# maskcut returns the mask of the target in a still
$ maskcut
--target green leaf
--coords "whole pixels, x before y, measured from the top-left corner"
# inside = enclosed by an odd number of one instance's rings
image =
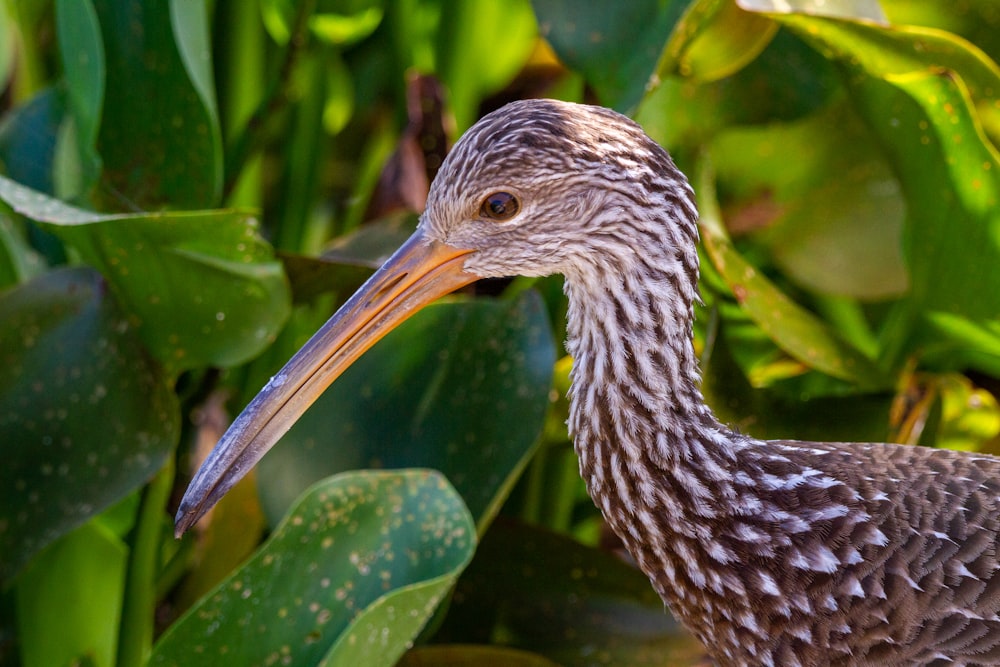
[[[104,98],[106,72],[102,38],[96,12],[90,0],[58,0],[56,4],[56,22],[62,67],[65,79],[68,105],[74,124],[75,148],[80,171],[75,183],[65,185],[59,189],[60,196],[73,196],[81,194],[93,186],[100,174],[101,158],[96,149]]]
[[[476,540],[475,526],[460,497],[440,474],[433,471],[412,470],[395,472],[359,472],[337,475],[311,487],[252,558],[170,628],[155,647],[149,665],[265,665],[283,662],[302,665],[393,665],[434,612],[472,556]]]
[[[65,98],[56,87],[51,87],[43,90],[26,103],[0,118],[0,169],[12,178],[42,192],[53,193],[55,189],[53,168],[59,131],[65,115]]]
[[[718,169],[719,191],[728,193],[727,224],[732,228],[766,228],[754,237],[767,245],[775,261],[790,278],[816,292],[876,301],[902,295],[909,285],[899,239],[906,212],[901,190],[871,133],[844,99],[808,116],[789,123],[724,129],[711,144],[711,154]],[[788,168],[788,154],[795,154],[795,169]]]
[[[806,365],[834,377],[857,383],[860,389],[873,389],[884,388],[888,381],[867,356],[828,328],[821,320],[794,302],[738,253],[728,238],[715,200],[711,169],[703,166],[698,179],[699,204],[701,209],[700,227],[705,248],[715,268],[726,282],[739,304],[761,329],[783,350]]]
[[[56,665],[75,665],[87,660],[97,667],[114,667],[118,636],[118,624],[121,616],[128,548],[95,520],[64,536],[45,550],[17,581],[16,593],[20,648],[23,667],[50,667]]]
[[[305,414],[257,468],[262,503],[269,518],[278,518],[300,490],[317,480],[339,471],[363,468],[431,467],[442,471],[458,489],[481,529],[488,525],[531,452],[543,425],[555,354],[543,305],[536,292],[527,292],[514,301],[478,301],[433,305],[414,315],[353,364]]]
[[[612,554],[579,544],[568,538],[533,527],[498,521],[485,535],[473,561],[458,582],[447,619],[435,637],[436,641],[470,643],[500,638],[503,644],[540,654],[562,665],[608,665],[665,666],[695,665],[705,651],[672,617],[644,574]]]
[[[384,12],[383,7],[371,6],[352,14],[318,13],[309,18],[309,28],[322,40],[328,43],[338,45],[349,45],[367,37],[380,25]]]
[[[698,81],[709,82],[732,75],[758,56],[769,43],[777,31],[778,25],[764,17],[741,10],[735,0],[697,0],[689,5],[674,30],[657,65],[657,77],[662,79],[675,74]]]
[[[601,103],[626,113],[636,106],[649,86],[665,43],[685,3],[666,3],[655,0],[632,1],[625,3],[581,3],[568,0],[532,0],[541,34],[549,41],[561,60],[569,67],[583,74],[595,91]]]
[[[242,363],[266,348],[284,323],[290,309],[288,289],[279,263],[274,260],[272,249],[257,235],[257,221],[250,213],[229,210],[153,214],[105,215],[74,208],[0,177],[0,199],[76,248],[84,260],[100,270],[138,328],[139,334],[160,361],[174,372],[207,365],[227,366]]]
[[[106,86],[98,149],[105,162],[101,190],[103,208],[153,210],[164,208],[202,208],[217,204],[222,186],[222,157],[220,133],[213,97],[207,33],[207,10],[204,3],[174,2],[143,3],[126,0],[93,0],[102,31],[106,68]]]
[[[8,215],[0,209],[0,290],[4,289],[24,281],[40,273],[44,266],[42,259],[29,245],[21,227]]]
[[[910,271],[911,289],[906,306],[911,313],[937,311],[962,316],[974,325],[988,328],[1000,320],[1000,275],[991,268],[1000,264],[1000,155],[984,133],[982,120],[1000,115],[996,94],[1000,89],[1000,68],[973,45],[939,31],[917,28],[880,29],[864,24],[797,16],[778,16],[780,20],[841,61],[846,80],[861,112],[879,138],[901,184],[908,208],[903,249]],[[893,335],[901,356],[918,342],[911,331],[918,318],[911,317]]]
[[[42,548],[146,482],[159,469],[179,439],[179,407],[160,368],[151,362],[98,274],[88,269],[67,269],[50,273],[0,295],[0,441],[4,462],[0,472],[0,580],[7,580]]]

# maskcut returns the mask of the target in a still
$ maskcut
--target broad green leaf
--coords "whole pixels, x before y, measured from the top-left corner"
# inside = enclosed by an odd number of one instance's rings
[[[289,315],[289,294],[280,265],[273,259],[272,249],[257,235],[257,221],[249,213],[228,210],[172,213],[103,215],[75,208],[0,177],[0,199],[77,249],[84,260],[101,270],[152,353],[172,371],[208,365],[227,366],[241,363],[261,352],[272,340]]]
[[[777,24],[763,17],[741,10],[735,0],[697,0],[690,4],[671,35],[657,66],[657,77],[662,79],[675,74],[698,81],[709,82],[732,75],[758,56],[777,32]]]
[[[906,28],[880,30],[868,25],[797,16],[782,16],[778,18],[841,61],[845,69],[845,76],[860,111],[880,139],[900,182],[909,208],[903,248],[909,266],[912,286],[906,307],[914,313],[939,311],[964,317],[976,326],[990,327],[1000,319],[1000,275],[991,268],[1000,264],[1000,155],[983,131],[982,118],[1000,113],[1000,69],[979,50],[960,39],[929,29]],[[893,332],[895,339],[914,344],[912,331]]]
[[[393,665],[420,632],[471,557],[476,543],[475,525],[458,495],[438,472],[422,470],[390,472],[367,471],[341,474],[320,482],[303,495],[267,541],[250,560],[171,627],[155,647],[149,665],[267,665],[285,662],[298,665]]]
[[[764,228],[754,236],[767,246],[777,264],[796,282],[821,293],[876,300],[902,295],[909,286],[900,242],[906,209],[899,186],[868,129],[843,99],[804,118],[788,123],[726,129],[711,143],[711,152],[718,171],[719,190],[727,193],[727,226],[748,231]],[[788,154],[795,154],[795,169],[788,167]]]
[[[107,292],[105,283],[93,270],[80,268],[54,271],[0,295],[0,442],[4,463],[0,470],[0,580],[8,580],[40,549],[145,483],[161,466],[176,444],[179,433],[179,407],[161,368],[149,360],[132,327]]]
[[[128,550],[124,543],[93,520],[62,537],[43,552],[17,581],[16,590],[20,650],[23,667],[45,667],[82,664],[87,660],[96,667],[114,667],[118,638],[118,626],[121,615]]]
[[[828,103],[837,90],[838,82],[832,65],[811,47],[789,31],[781,30],[774,36],[757,58],[731,76],[707,84],[671,76],[664,78],[642,100],[634,116],[651,136],[676,153],[675,157],[683,158],[686,151],[696,152],[701,150],[705,142],[722,129],[734,126],[772,123],[797,119],[815,111]]]
[[[565,666],[601,664],[644,666],[669,666],[696,665],[705,651],[672,617],[643,574],[612,554],[581,545],[571,539],[533,527],[498,521],[484,536],[475,557],[457,585],[447,620],[436,635],[436,640],[455,643],[484,642],[499,639],[499,643],[538,654]]]
[[[888,381],[878,370],[870,359],[827,327],[815,316],[793,301],[739,254],[733,246],[724,228],[715,198],[711,170],[703,167],[698,181],[699,203],[701,210],[700,227],[705,248],[715,268],[726,282],[739,304],[761,329],[783,350],[806,365],[834,377],[855,383],[862,389],[884,388]]]
[[[554,348],[542,304],[537,294],[529,291],[514,301],[477,301],[433,305],[414,315],[358,360],[323,395],[257,467],[262,502],[269,517],[279,518],[297,494],[314,481],[336,472],[362,468],[431,467],[442,471],[460,492],[481,529],[488,525],[528,456],[542,428],[554,359]]]
[[[897,0],[885,3],[884,8],[890,22],[897,25],[909,24],[937,28],[960,36],[975,44],[996,61],[1000,59],[1000,12],[994,0],[971,0],[960,3],[943,3],[938,0]]]
[[[684,3],[666,3],[655,0],[646,0],[623,3],[580,3],[569,0],[532,0],[541,35],[547,39],[565,64],[583,75],[594,89],[601,103],[623,112],[633,109],[639,102],[649,86],[665,43],[683,8]]]
[[[75,150],[80,171],[74,183],[64,185],[59,190],[60,196],[73,196],[81,194],[90,188],[98,179],[101,167],[101,159],[96,150],[96,144],[100,127],[104,95],[106,73],[102,39],[96,13],[91,0],[58,0],[56,4],[56,24],[66,88],[68,107],[74,123]]]
[[[146,3],[123,0],[93,0],[102,32],[106,67],[106,86],[98,149],[105,163],[100,193],[104,209],[157,210],[167,207],[177,209],[210,207],[218,202],[222,184],[222,158],[220,132],[212,96],[211,63],[207,37],[207,9],[203,3],[177,1]]]

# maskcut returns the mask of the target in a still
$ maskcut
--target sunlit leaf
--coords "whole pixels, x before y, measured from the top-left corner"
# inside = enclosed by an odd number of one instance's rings
[[[433,467],[445,473],[461,494],[480,527],[487,526],[531,450],[543,426],[555,350],[539,295],[529,291],[514,301],[478,301],[433,305],[414,315],[353,364],[306,413],[257,467],[262,501],[271,520],[280,517],[294,497],[314,481],[340,471],[363,468]]]
[[[23,667],[44,667],[81,664],[88,660],[96,667],[114,667],[128,552],[126,545],[94,521],[64,536],[43,552],[18,580],[16,588],[17,607],[20,630],[19,643]]]
[[[878,0],[735,0],[738,5],[748,11],[784,13],[798,13],[810,15],[852,19],[862,19],[873,23],[886,24],[887,20]]]
[[[673,74],[703,82],[714,81],[731,75],[756,58],[772,39],[777,30],[777,24],[763,17],[744,11],[738,7],[736,0],[698,0],[691,3],[676,26],[657,66],[657,76],[661,79]]]
[[[88,268],[54,271],[0,295],[0,441],[4,462],[0,472],[0,579],[8,579],[45,545],[79,525],[147,481],[159,469],[177,441],[179,430],[179,408],[165,376],[148,358],[130,324],[109,295],[100,276]]]
[[[289,295],[280,265],[274,260],[271,248],[257,234],[257,219],[245,212],[228,210],[150,214],[103,215],[75,208],[0,177],[0,199],[75,247],[83,258],[101,271],[138,328],[139,333],[156,357],[173,370],[209,365],[230,366],[247,360],[269,345],[289,314]]]
[[[459,496],[438,472],[417,471],[345,473],[320,482],[306,493],[251,559],[172,626],[156,646],[149,665],[265,665],[286,660],[291,664],[391,666],[413,641],[470,559],[476,543],[475,525]]]
[[[339,45],[348,45],[367,37],[380,25],[384,12],[383,8],[378,6],[369,6],[356,13],[347,15],[324,12],[318,13],[309,18],[309,28],[321,39],[329,43]]]
[[[464,131],[477,119],[479,100],[502,88],[521,70],[535,46],[535,19],[529,0],[510,0],[500,3],[490,0],[443,0],[440,22],[435,41],[436,71],[448,90],[449,108],[454,115],[458,131]]]
[[[718,169],[719,189],[729,194],[726,219],[728,228],[754,234],[769,248],[777,264],[799,284],[821,293],[875,300],[900,296],[909,285],[900,242],[906,210],[900,187],[867,128],[848,105],[842,101],[792,123],[725,129],[711,144],[713,160]],[[795,169],[788,169],[788,153],[795,153]]]
[[[1000,113],[1000,68],[969,43],[938,31],[914,28],[883,30],[865,24],[797,16],[778,16],[780,20],[843,62],[859,109],[883,143],[887,155],[901,183],[909,211],[903,246],[911,276],[911,290],[906,307],[913,313],[894,334],[899,357],[906,343],[915,344],[914,333],[904,330],[915,324],[916,312],[938,311],[961,316],[977,326],[988,327],[1000,320],[1000,274],[990,268],[1000,264],[1000,155],[984,133],[980,118]]]

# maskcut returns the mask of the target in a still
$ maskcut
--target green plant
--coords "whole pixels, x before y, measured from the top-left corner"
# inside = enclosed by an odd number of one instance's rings
[[[1000,14],[985,0],[946,9],[936,2],[830,3],[712,0],[587,4],[564,2],[259,0],[252,11],[236,1],[129,3],[112,0],[0,0],[0,366],[0,662],[18,664],[395,664],[674,664],[697,661],[698,647],[681,636],[642,576],[608,553],[598,514],[585,495],[564,425],[570,360],[560,350],[565,306],[558,279],[518,279],[431,307],[390,335],[348,371],[192,536],[173,540],[170,511],[192,468],[229,419],[409,232],[445,146],[487,109],[527,92],[600,103],[631,114],[673,153],[700,193],[704,255],[699,330],[707,395],[720,415],[759,436],[896,441],[997,451],[1000,362],[1000,159]]]

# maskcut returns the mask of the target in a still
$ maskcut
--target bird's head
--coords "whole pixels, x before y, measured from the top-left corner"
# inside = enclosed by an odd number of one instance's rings
[[[470,251],[462,260],[464,270],[477,277],[536,276],[573,272],[576,268],[607,260],[617,241],[627,242],[628,226],[647,209],[660,213],[666,203],[660,191],[642,192],[636,185],[647,185],[674,174],[683,188],[687,185],[665,151],[628,118],[605,108],[548,100],[529,100],[512,103],[484,117],[461,138],[442,165],[431,188],[419,232],[427,241]]]
[[[665,152],[632,121],[608,109],[546,100],[515,102],[483,118],[461,138],[442,165],[429,193],[426,209],[416,232],[338,311],[255,397],[218,443],[192,481],[180,505],[176,520],[178,535],[195,522],[265,454],[337,376],[386,333],[429,302],[481,278],[516,275],[574,274],[626,261],[665,232],[664,246],[694,246],[670,237],[680,231],[687,237],[693,236],[694,215],[687,183]],[[685,214],[676,216],[681,225],[664,225],[662,213],[672,208],[685,208]]]

